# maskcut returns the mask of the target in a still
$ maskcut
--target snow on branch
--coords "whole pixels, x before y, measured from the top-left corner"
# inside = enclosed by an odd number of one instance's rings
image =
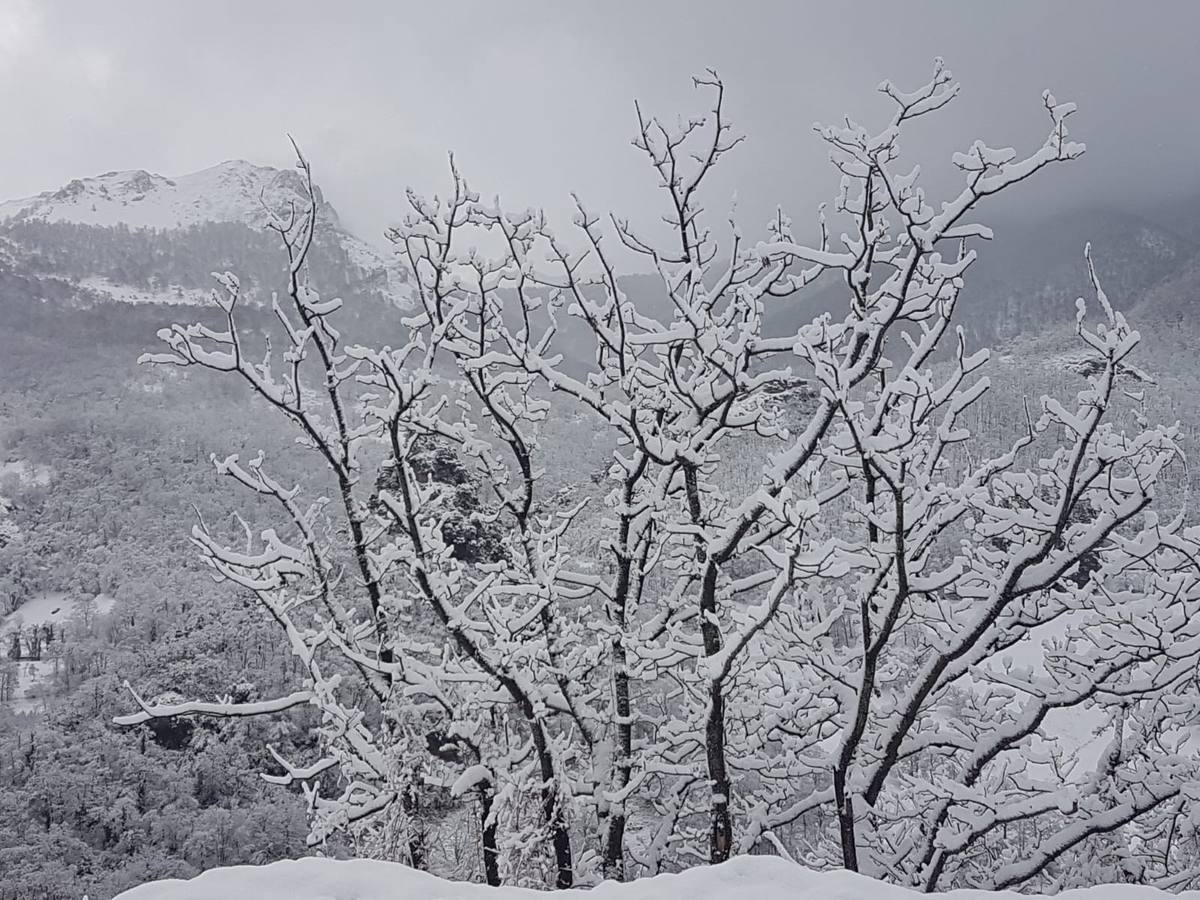
[[[413,309],[381,326],[376,342],[342,345],[343,302],[319,297],[306,270],[320,211],[308,161],[296,152],[309,203],[271,219],[284,248],[271,342],[254,349],[236,276],[221,276],[214,300],[222,325],[164,328],[165,351],[143,358],[234,378],[286,420],[324,468],[324,483],[268,470],[264,457],[214,459],[218,472],[272,505],[280,519],[232,544],[220,529],[200,521],[191,537],[216,576],[251,592],[286,637],[304,689],[277,702],[139,705],[122,725],[163,715],[271,713],[307,703],[321,714],[314,760],[278,763],[273,782],[304,785],[316,843],[339,831],[402,843],[411,865],[426,861],[432,833],[452,821],[421,803],[430,792],[474,817],[482,879],[564,887],[601,876],[624,878],[765,848],[926,888],[1044,883],[1074,853],[1117,865],[1116,833],[1161,848],[1166,873],[1179,870],[1179,843],[1160,838],[1198,760],[1180,731],[1195,711],[1195,666],[1200,657],[1200,535],[1180,517],[1158,518],[1156,486],[1182,459],[1178,426],[1119,428],[1111,420],[1140,337],[1108,299],[1085,258],[1103,320],[1093,326],[1081,301],[1075,329],[1090,372],[1074,397],[1031,400],[998,449],[971,429],[993,398],[986,351],[970,348],[956,309],[990,229],[976,220],[991,198],[1083,153],[1065,127],[1074,105],[1043,96],[1050,127],[1042,146],[1026,151],[974,142],[951,158],[962,184],[945,200],[927,197],[919,167],[900,171],[901,142],[913,120],[940,112],[959,91],[940,59],[928,83],[910,91],[879,85],[895,108],[876,131],[850,120],[820,129],[838,187],[805,242],[781,209],[755,238],[700,203],[713,171],[743,140],[728,119],[724,82],[711,70],[695,78],[705,112],[671,122],[636,107],[635,147],[657,178],[668,233],[660,239],[621,216],[599,216],[578,196],[572,230],[557,232],[543,214],[482,201],[450,157],[448,189],[436,197],[407,193],[407,215],[388,235],[409,270]],[[1082,778],[1087,743],[1053,736],[1064,715],[1080,715],[1112,744],[1101,770]],[[840,286],[840,302],[797,328],[775,326],[819,284]],[[629,251],[653,272],[657,303],[638,295],[617,260]],[[564,459],[596,453],[590,483],[565,484]],[[1017,853],[1010,833],[1044,850]]]

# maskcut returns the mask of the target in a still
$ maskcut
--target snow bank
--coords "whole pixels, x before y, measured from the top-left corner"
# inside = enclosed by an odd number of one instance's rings
[[[211,870],[189,881],[169,880],[146,884],[119,895],[116,900],[363,900],[547,900],[544,892],[509,887],[493,889],[482,885],[449,882],[398,864],[367,860],[340,861],[308,858],[282,861],[263,866],[243,866]],[[605,883],[595,889],[557,892],[554,897],[596,900],[911,900],[920,894],[848,872],[814,872],[776,857],[742,857],[718,866],[696,868],[677,875],[663,875],[626,884]],[[1200,898],[1200,891],[1171,895],[1151,888],[1122,885],[1108,885],[1058,894],[1056,900],[1147,900],[1172,896]],[[1028,900],[1029,895],[963,890],[942,895],[957,900],[995,900],[1003,896]]]

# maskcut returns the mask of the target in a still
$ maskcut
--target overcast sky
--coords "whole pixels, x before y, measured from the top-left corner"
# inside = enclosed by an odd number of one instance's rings
[[[710,198],[723,207],[736,186],[742,213],[756,226],[779,201],[800,221],[837,186],[810,126],[848,114],[867,124],[880,123],[888,109],[874,88],[886,76],[905,88],[923,82],[939,54],[963,84],[962,98],[910,140],[911,156],[940,164],[972,139],[1033,150],[1045,134],[1042,88],[1080,104],[1072,135],[1089,145],[1086,160],[1019,196],[1031,208],[1134,204],[1138,197],[1196,188],[1200,180],[1200,53],[1200,2],[1175,2],[842,2],[443,2],[263,0],[170,2],[0,0],[0,198],[27,196],[108,169],[144,168],[170,177],[238,157],[276,166],[289,163],[288,131],[302,143],[327,194],[349,225],[371,239],[402,213],[404,186],[432,191],[444,184],[445,152],[452,148],[474,188],[514,206],[540,206],[562,218],[572,188],[595,206],[639,217],[656,213],[649,170],[631,147],[634,99],[663,114],[701,112],[688,77],[706,66],[716,66],[728,85],[730,114],[749,140],[728,163]]]

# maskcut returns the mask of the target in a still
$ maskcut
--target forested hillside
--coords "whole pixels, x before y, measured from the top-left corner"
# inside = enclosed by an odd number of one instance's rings
[[[272,440],[271,429],[248,431],[255,414],[222,392],[174,379],[169,403],[159,378],[147,378],[130,363],[152,330],[129,308],[77,311],[60,304],[38,304],[39,320],[0,330],[1,459],[45,468],[43,483],[27,483],[14,473],[0,480],[18,534],[0,550],[0,632],[18,626],[25,601],[59,592],[72,610],[65,630],[44,653],[56,660],[29,713],[17,714],[0,701],[0,896],[11,899],[105,897],[152,876],[193,873],[211,865],[273,858],[299,852],[306,831],[299,798],[263,785],[253,773],[265,763],[262,740],[303,744],[310,740],[300,721],[292,731],[250,722],[134,733],[109,724],[125,704],[124,680],[146,680],[153,690],[205,695],[272,690],[286,679],[289,663],[255,608],[214,584],[195,559],[186,534],[197,511],[215,520],[226,520],[230,497],[205,464],[215,432],[257,443]],[[102,592],[117,601],[107,616],[88,615],[84,603]],[[14,671],[22,661],[10,659],[6,642],[0,670]],[[31,301],[8,293],[5,310]],[[61,327],[69,315],[76,327]]]
[[[138,367],[169,323],[199,321],[218,334],[229,324],[208,298],[213,272],[234,271],[240,280],[239,326],[261,356],[271,335],[276,363],[292,345],[268,306],[273,292],[287,297],[287,260],[279,233],[234,220],[196,221],[165,227],[64,219],[56,214],[15,216],[0,227],[0,609],[0,900],[106,898],[142,881],[304,853],[311,825],[302,788],[266,784],[258,772],[287,778],[282,761],[319,757],[321,710],[304,708],[273,718],[164,718],[126,729],[112,723],[134,707],[126,682],[148,703],[169,706],[194,700],[247,705],[285,695],[310,676],[253,590],[215,583],[197,553],[193,525],[225,548],[249,546],[278,523],[277,495],[248,496],[214,471],[210,455],[253,460],[260,450],[320,508],[338,495],[337,480],[264,398],[193,367]],[[1114,306],[1143,330],[1143,344],[1122,366],[1112,417],[1122,427],[1181,420],[1180,445],[1196,447],[1195,392],[1200,383],[1194,347],[1198,250],[1187,226],[1095,211],[1069,219],[997,224],[996,238],[971,274],[955,316],[973,344],[993,344],[992,391],[963,414],[978,454],[1001,454],[1030,427],[1030,408],[1043,393],[1075,396],[1104,368],[1076,346],[1074,300],[1091,289],[1081,249],[1087,238]],[[494,489],[503,479],[466,451],[425,444],[403,459],[415,483],[435,486],[436,538],[448,547],[438,562],[467,579],[511,563],[520,529],[553,544],[531,521],[570,519],[559,562],[575,572],[570,615],[606,607],[598,586],[628,563],[629,547],[612,540],[612,516],[629,518],[630,501],[611,491],[632,436],[606,434],[586,412],[586,391],[562,404],[580,371],[626,390],[596,338],[602,327],[577,321],[562,330],[563,374],[549,387],[524,373],[539,442],[539,496],[514,528]],[[496,770],[485,778],[469,726],[454,709],[422,711],[404,745],[429,778],[382,829],[357,831],[331,813],[325,851],[393,855],[469,880],[500,877],[477,847],[488,840],[483,798],[504,806],[506,876],[531,883],[554,876],[539,855],[546,835],[517,717],[506,707],[480,714],[495,693],[461,694],[461,671],[438,686],[474,714],[507,724],[489,749]],[[401,347],[409,336],[395,273],[364,263],[343,231],[319,228],[305,270],[320,296],[346,299],[333,321],[345,340]],[[632,859],[647,872],[702,856],[704,810],[683,803],[699,781],[660,759],[653,777],[676,793],[629,800],[629,818],[664,816],[662,838],[641,831]],[[695,684],[654,694],[680,660],[695,660],[700,636],[646,651],[633,700],[646,704],[627,753],[668,746],[664,758],[695,759],[699,740],[665,721]],[[763,455],[777,449],[778,432],[734,436],[705,462],[716,520],[729,510],[722,494],[755,496]],[[744,849],[763,852],[783,839],[836,863],[838,810],[819,798],[812,810],[745,839]],[[662,277],[637,275],[591,286],[574,299],[597,304],[618,293],[642,314],[674,315]],[[764,328],[786,335],[845,301],[845,281],[835,272],[795,305],[772,304]],[[800,380],[774,380],[764,415],[801,431],[817,408],[819,391]],[[405,483],[374,449],[368,508],[398,545],[416,533],[384,500]],[[1110,843],[1072,860],[1080,873],[1132,877],[1135,865],[1159,865],[1157,855]],[[539,309],[550,291],[510,284],[482,291],[498,320]],[[414,614],[411,652],[431,667],[452,643],[429,612]],[[1047,739],[1086,744],[1097,758],[1107,719],[1057,720]],[[1171,466],[1158,481],[1164,512],[1177,513],[1187,489],[1200,489],[1196,467]],[[787,625],[817,634],[839,653],[855,641],[849,615]],[[36,659],[21,609],[48,597],[59,605],[55,627],[37,637]],[[1153,826],[1173,829],[1161,864],[1197,855],[1196,829],[1164,818]],[[820,746],[786,762],[788,789],[821,781]],[[1065,800],[1038,827],[1013,826],[1013,843],[1048,839],[1074,811]],[[545,753],[543,762],[579,770],[593,747],[590,737]],[[591,786],[569,797],[576,823],[611,815]],[[795,737],[784,730],[764,740],[740,717],[742,747],[766,754]],[[600,698],[604,661],[589,656],[574,674]],[[949,691],[941,702],[988,720],[966,691]],[[743,772],[740,788],[778,809],[781,799]],[[953,347],[930,362],[938,378],[955,376]],[[644,566],[666,551],[651,528],[644,531]],[[1040,784],[1004,774],[996,782],[1040,797]],[[762,573],[738,559],[733,575],[761,588]],[[604,631],[590,626],[572,631],[572,652]],[[352,654],[337,671],[364,694]],[[334,773],[309,778],[328,796],[341,788]],[[544,650],[506,647],[536,670]],[[679,339],[642,324],[650,347]],[[579,874],[608,871],[592,850]],[[983,846],[988,853],[1011,851],[1006,822],[1003,839]],[[669,570],[645,582],[668,597]],[[537,421],[536,404],[553,400],[557,415]],[[905,826],[899,815],[870,836],[896,832]],[[378,708],[363,720],[379,729],[388,717]],[[698,522],[675,523],[680,535],[700,532]],[[987,868],[972,858],[960,880]],[[487,792],[492,777],[510,780],[493,796]],[[659,512],[680,497],[664,488]],[[905,791],[931,772],[914,769]],[[941,877],[925,865],[911,877]],[[761,680],[763,696],[783,687]],[[461,371],[483,370],[482,356]],[[525,628],[537,612],[516,616]]]
[[[12,464],[0,482],[7,511],[0,555],[0,613],[12,614],[28,599],[60,591],[73,604],[102,593],[117,599],[111,614],[89,620],[77,614],[61,640],[55,672],[37,691],[34,711],[17,715],[0,702],[0,861],[6,876],[0,895],[6,899],[104,897],[153,877],[188,877],[209,866],[264,861],[303,852],[308,828],[299,794],[263,783],[256,773],[273,767],[264,745],[302,755],[313,741],[305,717],[163,725],[152,731],[117,729],[110,720],[129,708],[123,681],[134,682],[147,697],[274,696],[293,683],[296,664],[252,600],[213,583],[187,538],[197,513],[237,534],[230,510],[245,510],[244,498],[211,472],[209,453],[290,452],[284,422],[225,382],[134,365],[172,312],[161,304],[120,305],[77,288],[78,281],[92,275],[145,285],[202,286],[206,269],[237,268],[256,287],[278,278],[279,256],[268,235],[221,223],[160,234],[82,225],[8,225],[23,248],[44,248],[35,268],[15,265],[0,273],[6,327],[0,334],[0,461]],[[996,448],[1011,438],[1023,397],[1078,386],[1082,377],[1060,363],[1067,339],[1051,335],[1002,345],[994,376],[998,388],[972,428]],[[1151,321],[1140,363],[1163,382],[1154,402],[1161,417],[1183,417],[1194,434],[1191,399],[1200,376],[1186,356],[1154,351],[1188,339]],[[563,463],[550,473],[557,490],[597,496],[605,444],[579,453],[588,428],[579,417],[553,423],[548,437]],[[1169,269],[1144,304],[1186,304],[1187,289],[1172,287],[1181,267]],[[586,513],[577,548],[582,558],[600,551],[600,524]],[[25,483],[17,471],[23,465],[46,467],[48,483]],[[632,296],[652,289],[631,279]],[[307,466],[306,454],[293,453],[294,465]]]

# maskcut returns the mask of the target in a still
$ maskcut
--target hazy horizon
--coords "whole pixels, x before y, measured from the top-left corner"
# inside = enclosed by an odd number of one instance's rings
[[[451,149],[474,189],[514,207],[540,206],[562,225],[569,223],[569,193],[577,190],[588,204],[646,220],[657,214],[649,169],[631,146],[634,99],[663,117],[701,113],[704,99],[691,90],[690,75],[713,65],[727,83],[729,114],[748,140],[723,166],[708,201],[723,211],[737,192],[740,221],[755,228],[779,202],[800,224],[837,185],[811,124],[850,114],[871,128],[887,110],[875,87],[885,77],[905,88],[922,83],[939,54],[962,84],[962,97],[935,122],[913,131],[912,156],[945,164],[924,174],[935,198],[952,185],[947,151],[980,137],[992,145],[1031,149],[1044,138],[1043,88],[1080,105],[1071,131],[1090,148],[1084,160],[1057,175],[1048,188],[1016,193],[1010,207],[1026,216],[1091,207],[1139,209],[1200,187],[1200,174],[1188,149],[1200,143],[1200,119],[1168,116],[1190,103],[1200,64],[1192,49],[1200,8],[1180,1],[1137,10],[1120,3],[1007,4],[1004,8],[922,3],[920,16],[889,19],[878,2],[833,9],[770,2],[742,11],[660,4],[643,11],[623,2],[600,7],[458,4],[451,12],[364,2],[334,12],[313,3],[211,3],[187,8],[141,2],[36,4],[23,0],[0,3],[0,100],[19,139],[0,148],[0,199],[25,197],[110,170],[142,169],[173,177],[234,159],[282,167],[291,164],[288,132],[302,144],[325,191],[350,229],[374,241],[402,212],[405,186],[432,193],[447,183],[445,153]]]
[[[0,387],[0,900],[326,900],[330,897],[558,900],[544,889],[596,888],[590,900],[907,900],[962,888],[960,899],[1200,900],[1200,466],[1200,184],[1196,2],[883,0],[437,3],[293,0],[0,0]],[[298,175],[291,135],[312,168]]]

